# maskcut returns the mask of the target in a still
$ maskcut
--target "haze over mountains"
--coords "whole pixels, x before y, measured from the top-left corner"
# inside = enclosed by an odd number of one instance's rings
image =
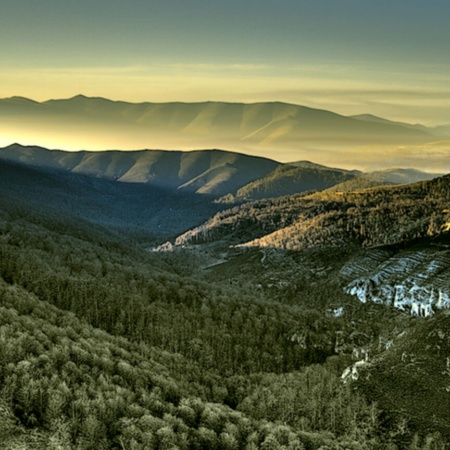
[[[278,1],[65,1],[0,0],[0,34],[1,50],[0,95],[0,450],[450,450],[450,89],[449,34],[450,0],[399,2],[282,0]]]
[[[380,168],[380,157],[382,166],[422,167],[427,169],[439,167],[437,159],[439,153],[442,162],[442,140],[449,136],[446,128],[432,128],[395,122],[367,115],[347,117],[331,112],[287,103],[273,102],[248,104],[215,102],[191,103],[129,103],[79,95],[70,99],[45,101],[40,103],[19,96],[0,100],[0,130],[3,146],[19,141],[26,144],[69,149],[123,149],[152,148],[175,149],[222,148],[287,161],[306,159],[347,168]],[[406,152],[404,146],[421,148],[427,145],[426,160],[422,161],[419,152]]]
[[[402,184],[434,178],[443,174],[422,172],[414,169],[387,169],[383,171],[365,173],[355,170],[332,168],[306,161],[284,164],[269,159],[220,150],[207,150],[186,152],[157,150],[92,152],[87,151],[73,152],[46,149],[41,147],[13,144],[0,150],[0,160],[11,161],[38,168],[54,170],[129,184],[144,184],[165,190],[181,192],[188,194],[201,194],[217,198],[223,203],[230,203],[277,197],[309,191],[323,190],[327,188],[344,191],[388,184]]]

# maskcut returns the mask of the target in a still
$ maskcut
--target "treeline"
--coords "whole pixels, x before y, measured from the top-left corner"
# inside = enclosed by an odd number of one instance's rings
[[[421,237],[438,235],[447,230],[450,217],[448,206],[450,195],[450,177],[443,177],[434,180],[403,186],[377,188],[354,192],[320,192],[305,196],[300,195],[259,201],[246,204],[217,214],[206,223],[184,234],[177,239],[176,244],[211,242],[221,239],[234,244],[241,244],[248,247],[267,247],[294,250],[303,250],[307,248],[325,248],[353,245],[366,246],[396,243]]]

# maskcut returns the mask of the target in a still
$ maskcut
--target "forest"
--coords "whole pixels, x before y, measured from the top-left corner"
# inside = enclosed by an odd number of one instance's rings
[[[319,285],[300,272],[290,284],[259,286],[258,266],[247,263],[246,276],[217,276],[215,270],[201,270],[201,254],[186,249],[170,253],[152,253],[140,238],[73,216],[68,217],[26,202],[11,201],[5,196],[0,197],[0,443],[4,449],[297,449],[316,450],[373,449],[438,450],[450,448],[450,407],[448,358],[450,319],[444,310],[425,320],[382,305],[361,302],[343,292],[336,276],[326,276]],[[372,191],[349,194],[323,193],[300,197],[297,204],[287,197],[269,202],[290,207],[275,211],[260,207],[269,201],[236,207],[211,219],[219,222],[238,212],[253,211],[255,228],[238,225],[249,234],[270,231],[293,223],[297,213],[314,216],[334,205],[355,219],[366,210],[389,208],[396,224],[399,216],[414,211],[418,216],[434,208],[435,231],[430,234],[431,218],[424,222],[420,237],[438,233],[447,238],[442,226],[446,219],[440,198],[448,198],[449,186],[446,180],[409,188],[396,188],[397,201],[403,195],[405,204],[395,202],[391,191]],[[309,256],[319,262],[331,258],[334,253],[322,243]],[[369,229],[386,229],[390,215],[383,214],[385,222],[365,220]],[[262,257],[258,250],[235,249],[243,258]],[[427,199],[432,194],[437,200],[426,209],[425,203],[411,201],[412,197]],[[345,306],[345,314],[334,313],[336,305]],[[357,363],[361,367],[348,376],[348,369]],[[297,257],[292,248],[285,257]],[[341,227],[349,226],[344,217]]]
[[[175,244],[179,245],[212,242],[221,240],[246,247],[261,247],[300,251],[310,248],[325,248],[336,247],[345,248],[356,245],[362,247],[403,242],[425,237],[438,235],[445,230],[450,220],[448,205],[450,198],[450,177],[446,176],[434,180],[406,185],[378,187],[347,192],[345,191],[327,190],[250,202],[219,212],[203,224],[188,231],[177,237]]]

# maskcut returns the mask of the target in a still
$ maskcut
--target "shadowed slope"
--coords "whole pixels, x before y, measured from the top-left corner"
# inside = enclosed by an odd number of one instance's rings
[[[15,144],[0,150],[0,159],[15,161],[38,167],[55,168],[96,177],[132,183],[145,183],[160,187],[213,195],[221,195],[235,191],[243,185],[260,177],[277,167],[279,163],[265,158],[253,157],[237,153],[218,150],[207,150],[187,152],[154,150],[90,152],[86,151],[76,152],[69,152],[57,150],[49,150],[39,147],[26,147]]]
[[[137,183],[121,183],[74,173],[67,173],[57,169],[45,169],[27,166],[16,162],[0,160],[0,205],[7,207],[20,208],[38,216],[48,216],[73,221],[87,221],[92,224],[105,226],[122,234],[136,237],[155,238],[168,237],[194,226],[218,210],[218,206],[213,204],[211,196],[201,196],[188,192],[178,192],[161,187]]]

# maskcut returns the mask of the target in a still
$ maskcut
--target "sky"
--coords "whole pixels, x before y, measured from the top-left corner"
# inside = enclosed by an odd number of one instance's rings
[[[370,113],[391,119],[430,125],[450,123],[450,2],[446,0],[248,0],[74,0],[0,0],[0,98],[23,96],[39,101],[55,98],[67,98],[80,94],[134,102],[197,101],[215,100],[237,102],[282,101],[331,110],[343,114]]]

